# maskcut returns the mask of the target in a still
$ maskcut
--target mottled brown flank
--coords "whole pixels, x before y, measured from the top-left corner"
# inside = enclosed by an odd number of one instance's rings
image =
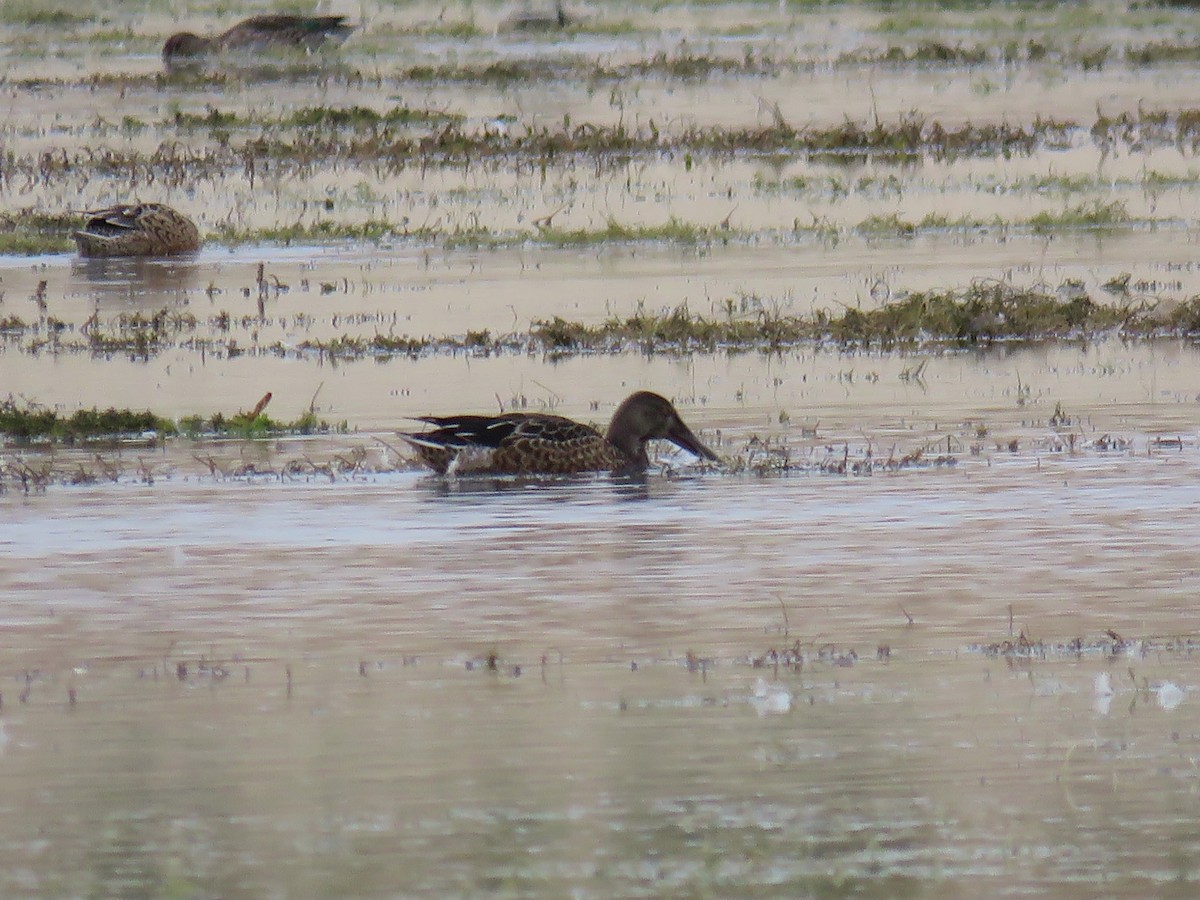
[[[620,451],[591,427],[557,417],[516,415],[495,417],[497,422],[511,421],[515,426],[510,434],[502,439],[495,448],[479,446],[431,446],[427,444],[413,444],[414,448],[423,462],[439,474],[445,474],[452,468],[463,474],[571,474],[619,469],[630,462]]]
[[[518,474],[570,474],[620,469],[629,462],[620,451],[597,433],[565,441],[547,440],[535,437],[517,437],[505,443],[492,454],[491,467],[494,471]]]
[[[425,464],[439,474],[445,474],[456,456],[455,451],[446,448],[421,445],[413,445],[418,455]]]
[[[84,228],[73,235],[82,257],[163,256],[196,251],[200,246],[200,237],[197,227],[189,218],[166,205],[154,203],[132,205],[119,205],[90,213]]]

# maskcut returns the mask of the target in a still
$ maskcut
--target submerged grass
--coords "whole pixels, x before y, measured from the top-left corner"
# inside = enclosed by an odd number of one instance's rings
[[[291,244],[343,240],[378,242],[394,239],[434,244],[450,249],[496,250],[532,244],[554,247],[582,247],[621,243],[660,243],[684,246],[694,246],[745,235],[723,227],[708,227],[671,217],[661,225],[628,225],[611,218],[603,227],[595,229],[564,229],[546,225],[528,230],[497,232],[481,226],[467,226],[442,229],[431,225],[413,226],[407,223],[375,219],[360,223],[347,223],[324,219],[308,223],[296,223],[256,229],[242,229],[228,223],[219,225],[212,239],[228,245],[267,243]]]
[[[910,113],[891,121],[869,124],[848,120],[836,126],[794,128],[780,120],[765,126],[734,128],[688,126],[666,132],[652,119],[642,125],[573,123],[568,118],[554,126],[497,127],[492,123],[470,131],[456,120],[425,134],[397,134],[386,128],[371,130],[303,128],[196,146],[169,140],[150,150],[128,147],[53,147],[5,156],[3,169],[6,180],[34,180],[46,185],[78,178],[80,171],[136,183],[153,182],[172,187],[192,187],[197,180],[242,176],[253,185],[260,171],[268,167],[288,176],[336,165],[373,166],[386,173],[413,167],[506,164],[516,159],[534,169],[580,158],[617,162],[633,156],[676,154],[689,166],[698,155],[723,156],[740,153],[804,155],[839,160],[862,158],[916,160],[926,155],[937,158],[1026,155],[1047,144],[1062,145],[1077,126],[1069,122],[1040,118],[1026,126],[1003,123],[947,125]],[[1194,126],[1200,136],[1200,116]]]
[[[1104,202],[1100,200],[1095,200],[1068,208],[1058,213],[1043,212],[1033,216],[1028,223],[1035,233],[1043,234],[1072,229],[1092,229],[1097,230],[1110,229],[1129,224],[1130,218],[1125,203],[1118,201]]]
[[[362,223],[348,223],[324,220],[307,223],[282,224],[267,228],[253,229],[242,229],[230,223],[221,223],[212,237],[215,241],[232,246],[253,243],[273,243],[286,244],[341,240],[352,240],[376,242],[395,236],[414,236],[401,226],[384,220],[372,219]]]
[[[1116,334],[1125,339],[1170,337],[1200,340],[1200,295],[1183,300],[1149,299],[1153,286],[1130,285],[1128,277],[1109,280],[1102,288],[1104,300],[1094,300],[1079,283],[1066,283],[1057,289],[1015,287],[1003,282],[978,282],[960,290],[912,292],[877,308],[820,309],[800,316],[783,312],[778,302],[749,294],[725,300],[709,315],[694,313],[685,304],[662,313],[640,309],[628,317],[613,316],[598,325],[556,317],[533,321],[527,330],[496,335],[486,329],[448,336],[394,334],[394,318],[386,333],[348,334],[302,340],[299,344],[260,343],[256,332],[267,321],[260,315],[235,318],[223,311],[207,319],[208,334],[196,333],[203,324],[187,313],[123,314],[104,324],[92,319],[80,326],[43,316],[29,325],[15,315],[0,320],[0,337],[19,352],[52,355],[87,353],[102,359],[122,357],[144,362],[169,349],[183,349],[210,357],[262,356],[314,358],[327,362],[454,355],[546,354],[552,357],[631,352],[671,354],[756,351],[775,352],[799,346],[886,350],[931,345],[986,346],[998,341],[1085,340]],[[229,434],[245,437],[330,430],[310,412],[293,423],[267,419],[262,404],[249,414],[191,416],[177,424],[185,434]],[[232,335],[234,328],[247,332],[250,341],[242,343]]]
[[[562,228],[539,221],[530,229],[495,232],[481,224],[443,226],[440,221],[415,226],[405,218],[395,221],[377,217],[355,222],[326,217],[247,229],[228,220],[219,222],[205,240],[227,246],[316,244],[338,241],[371,242],[407,241],[453,249],[496,250],[534,244],[559,248],[641,243],[658,243],[689,247],[768,240],[786,245],[805,235],[835,242],[850,233],[866,239],[915,237],[923,233],[993,228],[1047,234],[1087,229],[1101,231],[1152,224],[1154,219],[1132,218],[1123,202],[1093,200],[1055,211],[1043,211],[1023,220],[1011,221],[928,214],[920,220],[907,220],[896,212],[872,215],[852,225],[835,222],[826,217],[807,222],[795,219],[789,228],[756,232],[734,227],[727,221],[711,223],[688,222],[673,216],[661,224],[624,223],[612,218],[599,228]],[[0,254],[27,255],[64,252],[74,248],[70,233],[82,223],[78,214],[53,215],[25,211],[0,216]],[[837,198],[847,191],[903,194],[898,179],[893,186],[836,185],[836,179],[812,181],[794,178],[785,183],[755,183],[759,193],[780,193],[785,189],[800,191],[811,186],[815,195]],[[121,335],[106,349],[141,353],[148,344],[168,336],[154,334],[161,325],[146,321],[121,322]],[[93,348],[103,351],[111,336],[93,335]],[[1145,185],[1147,190],[1191,182],[1178,180]],[[1063,185],[1063,193],[1084,192],[1085,186]],[[330,215],[336,206],[330,200],[327,205]]]
[[[1100,113],[1091,127],[1090,133],[1094,141],[1101,147],[1125,147],[1141,149],[1159,146],[1175,146],[1195,152],[1200,146],[1200,108],[1166,109],[1155,109],[1140,107],[1134,112],[1125,112],[1112,116]]]
[[[608,243],[657,242],[686,245],[693,245],[703,243],[711,238],[714,232],[710,229],[672,217],[661,226],[636,226],[623,224],[611,218],[604,228],[570,230],[555,228],[543,228],[529,238],[545,244],[558,247],[584,246]]]
[[[993,47],[982,45],[967,47],[934,41],[924,41],[912,48],[892,45],[882,49],[869,49],[848,51],[840,55],[836,61],[840,64],[880,64],[896,66],[919,65],[977,66],[999,58],[999,51]],[[1005,48],[1006,52],[1011,52],[1009,48]]]
[[[0,171],[6,183],[73,184],[82,174],[136,184],[155,183],[169,188],[192,189],[198,181],[241,177],[253,187],[266,169],[284,177],[300,177],[331,167],[371,167],[382,177],[414,167],[520,165],[533,171],[584,160],[612,166],[634,157],[676,157],[688,169],[698,160],[746,153],[767,156],[805,157],[839,163],[873,160],[878,162],[1030,155],[1046,147],[1069,147],[1083,129],[1073,122],[1039,117],[1027,125],[1001,123],[948,125],[913,113],[874,123],[847,120],[835,126],[794,128],[779,118],[769,125],[740,128],[684,126],[663,131],[652,118],[638,125],[573,123],[566,117],[557,125],[489,123],[473,130],[449,116],[424,132],[394,131],[386,123],[428,115],[402,107],[378,113],[354,106],[346,109],[305,108],[290,115],[295,122],[324,122],[327,126],[267,130],[238,140],[228,135],[210,143],[163,142],[151,149],[128,146],[60,146],[5,154]],[[1114,116],[1100,115],[1088,129],[1092,139],[1106,151],[1165,145],[1200,150],[1200,109],[1161,111],[1146,110]],[[41,223],[22,213],[0,217],[0,239],[14,249],[63,249],[69,227],[64,218],[45,217]],[[1120,205],[1075,210],[1080,224],[1121,225]],[[214,109],[198,120],[227,133],[237,118]],[[385,231],[380,223],[367,223],[363,237],[378,237]],[[304,239],[303,228],[272,238],[280,240]],[[356,236],[352,233],[328,234],[321,225],[313,237]],[[871,191],[900,190],[899,186],[873,185]],[[567,244],[573,239],[565,232],[554,237]],[[237,239],[237,232],[229,228],[223,239]],[[139,122],[105,127],[136,128]],[[1049,218],[1035,227],[1055,227]],[[46,241],[28,237],[42,231]]]
[[[645,59],[615,65],[592,59],[567,57],[514,59],[472,65],[459,63],[414,66],[397,73],[399,81],[435,84],[456,83],[498,85],[579,81],[594,85],[604,83],[620,84],[631,78],[656,78],[683,81],[694,81],[727,76],[761,77],[778,75],[781,71],[812,68],[812,61],[784,60],[748,49],[740,55],[708,55],[685,50],[673,52],[660,51]]]
[[[121,313],[110,320],[102,322],[97,314],[80,326],[79,331],[93,356],[102,357],[124,356],[133,359],[147,360],[171,345],[182,335],[193,333],[199,324],[197,318],[192,313],[164,308],[154,312]],[[49,342],[59,340],[53,332]]]
[[[258,114],[246,115],[223,111],[210,104],[203,113],[174,112],[164,124],[182,130],[206,129],[220,131],[228,131],[240,128],[264,128],[375,131],[389,127],[443,125],[462,121],[463,116],[442,111],[395,106],[379,111],[358,104],[345,107],[303,107],[274,118]]]

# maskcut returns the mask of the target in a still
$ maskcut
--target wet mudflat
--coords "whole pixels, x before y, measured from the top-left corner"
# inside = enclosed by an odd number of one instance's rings
[[[1052,326],[999,340],[1000,317],[982,312],[959,332],[700,347],[654,331],[600,348],[530,339],[556,318],[575,330],[644,316],[739,324],[876,312],[920,293],[965,296],[984,286],[1165,323],[1198,294],[1194,11],[1145,4],[892,6],[727,3],[583,8],[567,33],[511,34],[502,4],[364,6],[359,32],[331,58],[166,78],[157,51],[173,30],[217,31],[260,5],[44,4],[1,6],[0,401],[62,412],[114,406],[177,419],[250,410],[269,390],[275,419],[319,418],[325,433],[240,440],[193,433],[54,447],[5,439],[0,457],[0,894],[7,896],[723,896],[1194,895],[1196,882],[1198,505],[1200,358],[1187,318],[1162,330]],[[624,396],[641,387],[665,393],[724,463],[707,468],[665,451],[647,481],[442,482],[416,472],[393,433],[427,412],[546,410],[603,425]],[[71,256],[68,230],[80,210],[132,199],[170,203],[197,220],[207,246],[183,260],[84,262]]]

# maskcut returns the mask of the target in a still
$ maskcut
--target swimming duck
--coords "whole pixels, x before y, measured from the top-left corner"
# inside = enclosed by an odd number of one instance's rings
[[[197,65],[210,55],[229,51],[256,52],[276,48],[289,48],[311,52],[326,43],[341,44],[355,28],[346,23],[346,16],[323,16],[317,17],[281,14],[253,16],[240,22],[221,34],[211,38],[185,32],[172,35],[163,45],[162,56],[165,67],[170,70]]]
[[[591,427],[557,415],[514,413],[495,415],[425,416],[418,419],[436,427],[423,433],[400,433],[401,437],[415,448],[423,462],[439,474],[557,475],[604,471],[627,475],[642,473],[650,466],[646,444],[651,439],[665,439],[703,459],[716,460],[717,456],[694,435],[668,399],[646,390],[633,393],[617,408],[605,435]]]
[[[88,219],[82,230],[73,233],[80,255],[85,257],[162,256],[193,252],[200,248],[200,237],[196,225],[187,217],[166,205],[157,203],[142,203],[134,205],[116,205],[106,209],[86,212]]]

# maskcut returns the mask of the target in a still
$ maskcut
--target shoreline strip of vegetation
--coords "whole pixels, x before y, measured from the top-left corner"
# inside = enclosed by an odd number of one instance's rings
[[[880,160],[952,159],[960,157],[1029,155],[1040,149],[1071,147],[1080,136],[1087,136],[1103,149],[1165,146],[1200,148],[1200,109],[1152,110],[1099,115],[1090,124],[1040,115],[1028,123],[944,123],[912,111],[889,121],[866,122],[850,120],[831,126],[793,126],[776,113],[771,124],[749,127],[688,126],[676,129],[661,128],[652,120],[640,125],[576,123],[567,118],[555,125],[511,124],[499,128],[492,124],[472,129],[455,119],[407,110],[413,116],[426,116],[431,127],[424,133],[401,133],[380,125],[386,115],[371,113],[371,128],[353,127],[370,112],[356,108],[302,111],[327,126],[279,131],[265,128],[234,141],[226,126],[213,124],[219,138],[211,144],[193,145],[167,140],[151,151],[128,146],[52,147],[0,155],[0,181],[14,183],[30,180],[46,184],[86,171],[101,176],[154,180],[176,187],[202,179],[239,174],[253,181],[262,166],[289,166],[298,171],[335,164],[374,165],[384,172],[399,172],[409,167],[464,166],[520,160],[535,169],[578,157],[626,159],[633,156],[676,155],[689,167],[697,156],[747,154],[856,159],[865,156]],[[224,122],[227,115],[212,107],[205,115],[187,120]]]
[[[865,67],[972,70],[1046,66],[1093,71],[1120,69],[1137,70],[1193,63],[1200,59],[1200,44],[1181,33],[1178,38],[1106,43],[1078,39],[1066,40],[1052,33],[985,41],[951,43],[931,36],[893,37],[881,46],[863,46],[831,54],[812,50],[785,54],[747,45],[740,53],[700,52],[685,44],[673,50],[659,50],[643,58],[617,64],[596,57],[514,58],[477,62],[466,52],[460,62],[380,68],[378,57],[396,36],[378,33],[371,66],[364,67],[359,60],[278,58],[219,70],[139,73],[92,73],[81,78],[35,78],[0,79],[0,85],[19,90],[43,90],[49,86],[154,90],[193,88],[207,91],[249,83],[267,83],[315,76],[326,82],[384,89],[439,84],[508,86],[522,84],[577,82],[589,85],[619,84],[633,78],[693,82],[733,77],[766,78],[833,68],[847,70]],[[468,27],[417,30],[411,34],[451,36],[468,42],[491,34]],[[142,41],[145,51],[157,49],[161,42],[120,31],[109,33],[127,49]],[[591,29],[572,29],[574,33],[617,34],[637,32],[629,23],[611,23]],[[91,41],[103,42],[106,34],[92,32]]]
[[[161,310],[153,314],[121,314],[106,323],[94,317],[81,327],[46,316],[29,324],[14,317],[0,321],[0,338],[17,351],[35,354],[87,353],[98,359],[121,358],[144,362],[170,349],[181,348],[219,358],[244,355],[307,358],[333,363],[364,359],[417,358],[439,355],[545,354],[556,357],[633,352],[656,354],[779,352],[798,347],[897,350],[943,346],[957,348],[1058,339],[1096,340],[1113,334],[1125,340],[1183,339],[1200,341],[1200,295],[1180,300],[1152,299],[1132,291],[1127,278],[1114,278],[1105,288],[1112,298],[1096,301],[1078,284],[1068,283],[1058,288],[1018,287],[999,281],[980,281],[960,290],[912,292],[874,309],[817,310],[807,314],[784,314],[773,300],[750,295],[727,299],[712,315],[695,314],[684,304],[672,310],[611,317],[597,325],[558,318],[534,320],[527,330],[496,335],[486,328],[457,335],[343,334],[328,338],[310,338],[295,344],[259,342],[254,335],[269,322],[265,314],[234,317],[223,310],[203,320],[189,313]],[[219,431],[229,423],[213,417],[182,428],[187,432]],[[305,420],[302,424],[264,423],[263,431],[316,429],[320,423]],[[233,335],[238,329],[252,333],[250,342],[242,345]]]
[[[1131,216],[1124,202],[1092,200],[1014,221],[929,214],[913,222],[896,213],[873,215],[857,223],[840,223],[815,215],[810,222],[794,218],[789,227],[756,230],[733,227],[727,220],[713,225],[689,222],[673,217],[660,224],[626,224],[613,219],[594,229],[569,229],[540,223],[526,230],[494,231],[482,225],[443,227],[440,223],[416,225],[377,217],[351,223],[325,218],[258,228],[242,228],[223,221],[207,238],[207,243],[234,247],[268,245],[325,245],[338,242],[391,243],[406,242],[451,251],[460,249],[495,251],[520,247],[581,248],[636,244],[659,244],[696,248],[735,244],[793,246],[809,238],[834,244],[849,236],[870,240],[907,239],[944,233],[997,232],[1010,237],[1088,232],[1113,234],[1120,230],[1187,227],[1188,223],[1175,218],[1142,218]],[[0,254],[22,256],[64,253],[71,249],[71,232],[80,226],[79,215],[46,215],[30,210],[0,215]]]
[[[34,403],[19,403],[12,397],[0,401],[0,436],[15,446],[58,445],[70,446],[100,442],[134,441],[153,444],[172,437],[205,438],[255,438],[306,435],[347,431],[346,424],[335,426],[318,418],[312,407],[294,421],[286,422],[273,419],[262,410],[269,401],[269,394],[254,410],[227,416],[220,411],[206,416],[195,414],[173,420],[146,410],[114,409],[80,409],[67,416]]]

